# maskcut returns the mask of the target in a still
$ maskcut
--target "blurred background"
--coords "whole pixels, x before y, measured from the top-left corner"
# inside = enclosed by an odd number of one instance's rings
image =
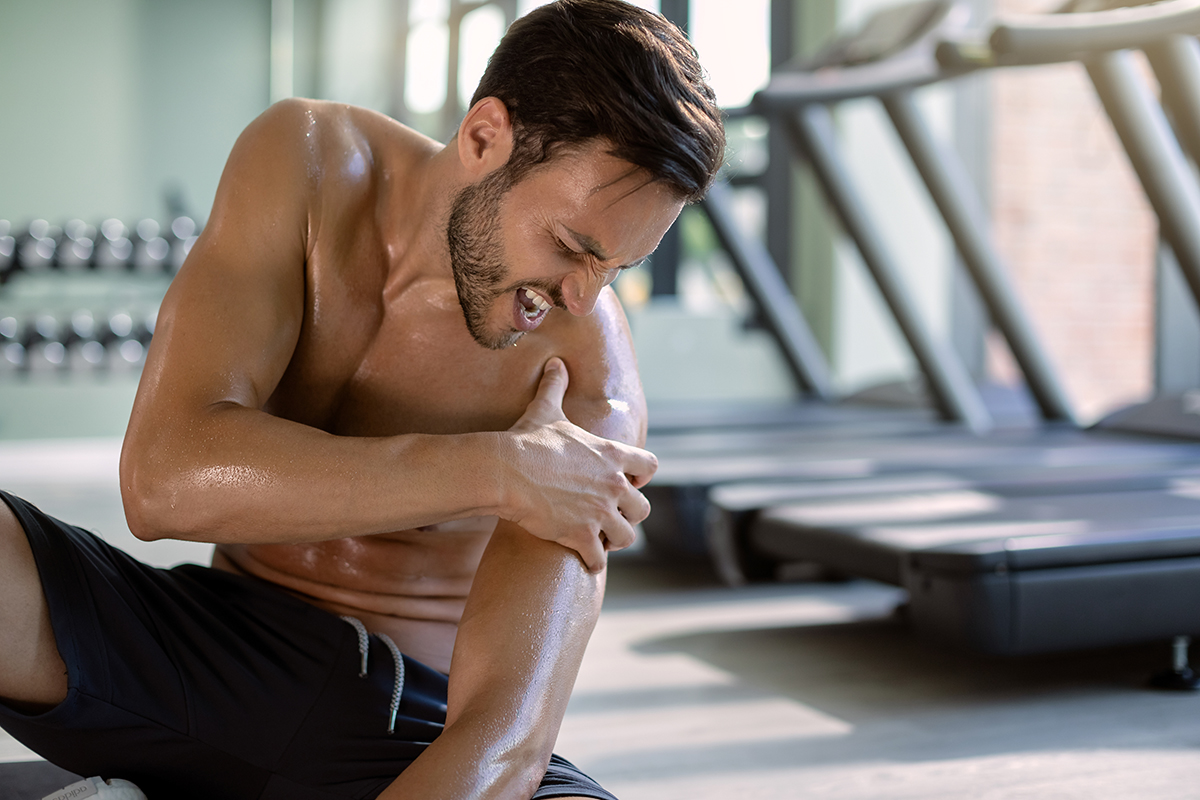
[[[293,95],[343,101],[378,109],[443,141],[454,130],[506,22],[540,4],[535,0],[484,3],[456,0],[85,0],[5,1],[0,4],[0,158],[0,224],[14,249],[34,233],[53,239],[73,224],[101,246],[104,220],[137,243],[140,220],[157,222],[166,241],[184,248],[190,232],[169,230],[179,216],[204,223],[226,156],[240,130],[272,102]],[[1079,64],[1027,70],[991,71],[921,91],[919,100],[936,133],[962,156],[990,212],[994,233],[1036,327],[1084,422],[1161,390],[1200,383],[1196,314],[1180,294],[1174,271],[1159,258],[1155,221]],[[914,378],[913,360],[805,168],[755,115],[730,119],[726,175],[735,179],[738,221],[769,247],[830,361],[838,390],[848,393]],[[654,263],[623,276],[617,287],[630,315],[651,405],[707,400],[776,401],[794,396],[796,388],[770,337],[758,327],[742,286],[699,209],[688,209]],[[978,381],[1001,384],[1016,380],[1006,349],[993,344],[987,322],[956,271],[954,250],[877,103],[840,104],[835,114],[847,159],[929,325],[956,348]],[[891,0],[662,0],[641,0],[688,28],[723,107],[740,109],[779,65],[807,54]],[[138,357],[108,369],[34,368],[32,352],[0,360],[0,439],[121,435],[135,386]],[[70,275],[26,270],[0,287],[0,315],[11,327],[48,313],[60,327],[76,312],[129,315],[134,327],[149,328],[170,270],[100,274],[93,268]],[[997,12],[1050,10],[1050,0],[973,0],[980,21]]]
[[[273,102],[295,95],[364,105],[445,142],[454,131],[494,46],[512,20],[542,3],[530,0],[0,0],[0,486],[156,565],[208,561],[211,545],[137,541],[126,529],[117,480],[120,445],[161,299],[207,217],[226,156],[242,129]],[[560,750],[626,798],[826,797],[830,798],[1193,797],[1200,774],[1197,696],[1153,695],[1142,689],[1147,675],[1167,665],[1163,642],[1007,661],[935,648],[908,635],[905,588],[811,570],[775,574],[792,582],[725,587],[699,562],[628,551],[614,555],[605,607],[560,737]],[[960,158],[983,204],[1003,262],[1080,422],[1089,424],[1126,405],[1200,386],[1200,320],[1141,187],[1080,63],[982,71],[917,90],[916,101],[937,140]],[[729,120],[725,174],[736,224],[768,252],[830,365],[834,395],[920,403],[924,394],[917,365],[855,247],[830,212],[818,183],[783,133],[746,107],[772,75],[807,59],[897,0],[637,0],[688,30]],[[802,397],[796,378],[702,208],[689,206],[647,265],[624,273],[615,285],[631,323],[652,415],[721,404],[772,409]],[[941,219],[879,102],[873,98],[837,104],[832,119],[845,161],[922,320],[991,396],[1022,396],[1019,372],[969,286]],[[30,800],[68,781],[47,766],[19,792],[12,788],[32,754],[0,731],[0,800]],[[962,0],[979,26],[999,14],[1049,12],[1062,0]],[[933,526],[959,513],[918,488],[916,502]],[[1184,394],[1185,412],[1194,416],[1200,395]],[[867,451],[835,463],[869,464]],[[1195,475],[1179,490],[1197,498]]]

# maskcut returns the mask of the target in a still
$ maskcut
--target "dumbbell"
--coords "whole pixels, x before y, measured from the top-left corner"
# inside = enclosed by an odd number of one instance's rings
[[[26,350],[21,338],[23,327],[22,323],[13,315],[0,316],[0,372],[9,372],[24,369],[26,360]]]
[[[57,247],[57,239],[62,233],[60,229],[50,225],[45,219],[35,219],[28,227],[24,233],[15,237],[16,255],[19,267],[23,272],[34,273],[50,268],[53,264]]]
[[[0,341],[6,370],[20,369],[35,372],[50,372],[59,370],[86,371],[109,368],[119,371],[138,368],[144,363],[146,348],[152,334],[153,318],[139,319],[124,310],[104,316],[99,320],[87,309],[79,309],[67,319],[45,312],[34,315],[23,326],[14,316],[0,319]]]
[[[98,339],[99,328],[91,311],[83,308],[74,312],[71,316],[65,342],[67,351],[67,364],[72,371],[90,371],[106,366],[107,352],[105,347]]]
[[[161,274],[165,270],[171,247],[169,242],[160,235],[160,227],[157,221],[150,219],[143,219],[136,225],[133,238],[134,246],[133,262],[135,270],[144,274],[153,275]]]
[[[68,365],[66,360],[67,352],[63,342],[64,332],[62,322],[55,314],[43,312],[35,315],[27,321],[22,339],[25,350],[25,369],[31,372],[47,372],[65,369]]]
[[[79,219],[72,219],[63,226],[63,232],[57,243],[56,262],[59,267],[67,271],[82,271],[90,268],[95,248],[96,228]]]
[[[101,328],[97,333],[97,338],[106,347],[108,364],[113,370],[130,369],[140,367],[144,361],[149,335],[144,322],[135,321],[135,315],[124,310],[111,313],[100,323]]]
[[[146,348],[152,335],[154,315],[137,319],[130,312],[121,311],[105,316],[99,322],[90,311],[81,308],[65,319],[51,313],[39,313],[23,322],[14,316],[0,317],[0,370],[9,371],[19,370],[37,373],[45,373],[63,370],[82,371],[110,368],[118,371],[138,368],[144,363]]]
[[[118,272],[125,271],[129,267],[133,253],[133,243],[128,237],[125,225],[119,220],[110,217],[99,225],[100,235],[96,244],[95,264],[98,269],[111,272]]]

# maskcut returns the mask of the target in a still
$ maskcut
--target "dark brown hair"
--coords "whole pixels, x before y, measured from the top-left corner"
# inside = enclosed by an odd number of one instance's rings
[[[619,0],[560,0],[536,9],[513,24],[497,48],[472,99],[472,105],[486,97],[496,97],[507,106],[514,129],[514,148],[506,170],[514,183],[535,166],[549,161],[558,150],[598,139],[609,143],[609,153],[647,171],[656,180],[663,182],[688,203],[702,198],[722,163],[725,139],[720,112],[693,48],[682,32],[665,18]]]

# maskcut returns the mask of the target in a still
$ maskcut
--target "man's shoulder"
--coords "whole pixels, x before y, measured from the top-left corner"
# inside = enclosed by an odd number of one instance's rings
[[[435,152],[442,145],[382,113],[367,108],[337,102],[299,98],[289,98],[273,104],[248,126],[242,137],[248,144],[270,148],[274,153],[303,163],[306,177],[315,182],[365,177],[376,170],[401,168]]]
[[[569,367],[578,372],[582,369],[587,376],[578,381],[579,386],[603,393],[615,380],[618,384],[636,378],[636,362],[630,329],[622,304],[611,287],[606,287],[600,294],[593,312],[585,316],[574,316],[564,313],[558,314],[553,326],[545,325],[549,340],[547,354],[562,356]]]
[[[563,312],[557,313],[543,324],[544,332],[553,342],[554,347],[577,355],[587,360],[602,359],[614,348],[625,350],[629,347],[630,335],[627,319],[621,302],[611,287],[607,287],[599,294],[593,313],[578,316]]]
[[[645,405],[629,326],[620,301],[610,286],[600,293],[594,312],[582,318],[561,314],[555,329],[546,331],[554,334],[555,340],[545,354],[561,356],[568,368],[569,384],[563,407],[570,421],[601,436],[635,444],[643,442],[645,435]]]

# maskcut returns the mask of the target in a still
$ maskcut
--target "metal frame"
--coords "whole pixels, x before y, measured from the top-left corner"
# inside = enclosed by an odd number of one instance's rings
[[[1023,65],[1086,60],[1092,56],[1124,49],[1141,49],[1156,44],[1173,35],[1187,33],[1200,34],[1200,0],[1171,0],[1150,5],[1082,13],[1005,17],[994,27],[988,39],[988,47],[995,65]]]
[[[939,44],[938,59],[945,65],[986,67],[1080,61],[1085,67],[1155,212],[1165,244],[1158,258],[1156,291],[1158,298],[1156,361],[1158,390],[1175,391],[1194,385],[1197,373],[1191,364],[1199,346],[1196,311],[1200,308],[1200,265],[1197,261],[1197,247],[1200,243],[1200,189],[1179,143],[1187,147],[1194,159],[1200,160],[1200,49],[1194,37],[1200,34],[1200,0],[1175,0],[1155,4],[1085,13],[1005,18],[985,38],[950,39]],[[1144,49],[1162,89],[1161,105],[1143,83],[1129,49]],[[1190,309],[1172,295],[1181,277],[1194,301]],[[1169,376],[1163,371],[1181,363],[1185,375]],[[1169,321],[1172,341],[1163,340]]]
[[[855,242],[866,265],[925,376],[935,404],[944,418],[962,423],[975,432],[982,433],[992,429],[992,419],[978,391],[956,353],[933,336],[916,310],[916,306],[899,277],[899,270],[882,239],[854,185],[837,145],[837,138],[830,112],[823,103],[803,105],[786,119],[795,149],[806,154],[844,228]]]
[[[1177,136],[1196,161],[1200,162],[1200,42],[1193,36],[1173,35],[1144,49],[1160,84],[1163,104],[1169,113]]]
[[[1160,392],[1178,392],[1200,386],[1200,317],[1196,303],[1182,296],[1190,293],[1171,248],[1165,245],[1160,248],[1156,274],[1156,384]],[[1200,162],[1200,44],[1195,37],[1175,35],[1144,49],[1160,85],[1162,102],[1178,139],[1194,160]]]
[[[756,239],[746,236],[740,231],[732,212],[732,190],[724,184],[713,185],[701,204],[722,246],[730,256],[748,292],[760,309],[762,322],[778,343],[794,377],[806,391],[818,398],[826,400],[834,399],[834,392],[829,366],[809,326],[792,297],[789,289],[767,250]]]
[[[871,96],[880,98],[945,221],[980,296],[1008,343],[1045,420],[1074,422],[1065,393],[1016,298],[989,235],[981,205],[957,156],[938,146],[912,102],[912,92],[919,87],[973,71],[970,66],[941,67],[935,60],[932,49],[944,29],[960,27],[962,14],[949,14],[942,28],[927,35],[897,57],[880,62],[813,73],[799,72],[777,76],[755,99],[755,106],[770,116],[788,119],[797,152],[811,162],[829,199],[865,261],[926,376],[938,407],[946,417],[963,421],[974,430],[985,430],[991,425],[981,398],[956,352],[937,343],[924,326],[897,277],[897,271],[844,166],[827,105],[851,98]]]
[[[1123,50],[1090,57],[1084,62],[1093,84],[1142,184],[1144,190],[1159,220],[1162,235],[1171,247],[1194,297],[1200,304],[1200,189],[1161,107],[1140,78],[1131,51]]]
[[[1018,65],[1082,61],[1160,222],[1161,233],[1172,249],[1194,297],[1200,304],[1200,190],[1162,106],[1140,79],[1131,49],[1144,49],[1153,54],[1167,100],[1171,105],[1183,137],[1200,150],[1200,139],[1193,135],[1200,129],[1200,101],[1186,94],[1200,84],[1200,68],[1194,48],[1183,41],[1185,37],[1200,35],[1200,0],[1172,0],[1151,5],[1088,13],[1007,19],[996,25],[988,39],[988,50],[973,50],[977,45],[947,42],[961,54],[975,53],[978,65]]]
[[[678,291],[678,273],[682,258],[682,240],[679,220],[677,220],[664,235],[649,263],[651,278],[651,294],[655,297],[675,296]],[[689,0],[660,0],[660,10],[663,16],[687,34],[690,26]]]
[[[962,260],[998,328],[1002,331],[1016,361],[1026,374],[1029,388],[1046,419],[1073,421],[1070,404],[1026,318],[1011,283],[1005,277],[1006,271],[988,235],[989,223],[982,204],[961,163],[937,143],[916,106],[911,90],[899,90],[883,96],[882,103],[924,182],[955,242]]]

